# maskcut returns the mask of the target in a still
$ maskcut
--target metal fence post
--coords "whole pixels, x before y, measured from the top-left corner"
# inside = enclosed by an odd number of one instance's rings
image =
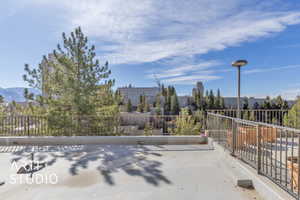
[[[256,130],[257,128],[256,133],[257,131],[257,173],[260,174],[261,172],[261,157],[262,153],[261,142],[261,126],[259,125],[257,125]]]
[[[233,118],[232,121],[232,153],[230,153],[234,156],[235,155],[236,143],[237,128],[237,124]]]
[[[30,136],[30,118],[31,117],[27,116],[27,136]]]
[[[220,129],[220,119],[218,116],[217,121],[217,127],[218,133],[217,131],[218,139],[218,143],[220,144],[221,143],[220,140],[221,142]]]

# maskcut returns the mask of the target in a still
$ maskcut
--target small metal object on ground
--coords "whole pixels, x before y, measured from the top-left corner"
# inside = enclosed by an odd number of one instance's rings
[[[1,181],[0,179],[0,186],[4,185],[5,183],[5,181]]]
[[[241,180],[237,180],[237,185],[240,187],[248,189],[254,189],[254,188],[252,180],[248,179],[239,179]]]

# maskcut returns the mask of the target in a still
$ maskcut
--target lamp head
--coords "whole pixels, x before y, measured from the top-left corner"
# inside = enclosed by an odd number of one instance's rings
[[[248,63],[247,60],[239,60],[232,62],[232,66],[236,67],[240,67],[244,66]]]

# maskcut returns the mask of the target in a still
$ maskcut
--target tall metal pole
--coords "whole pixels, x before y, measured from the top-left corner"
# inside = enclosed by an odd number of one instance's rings
[[[232,65],[233,67],[237,67],[238,69],[238,86],[237,91],[238,89],[237,107],[237,118],[241,118],[240,101],[240,84],[241,86],[240,79],[240,73],[241,67],[246,65],[248,63],[247,60],[238,60],[232,63]],[[232,155],[235,155],[236,144],[237,140],[237,135],[239,123],[236,122],[236,120],[233,120],[232,123],[232,136],[233,134],[232,141],[233,146],[232,149]]]
[[[241,85],[240,80],[240,70],[241,66],[236,67],[238,68],[238,92],[237,107],[237,113],[238,111],[237,116],[239,118],[241,118],[240,102],[240,83]]]

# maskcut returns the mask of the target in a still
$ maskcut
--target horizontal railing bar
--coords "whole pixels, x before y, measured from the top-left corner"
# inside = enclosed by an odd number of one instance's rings
[[[255,126],[259,126],[258,125],[271,127],[281,129],[288,131],[297,132],[295,133],[300,133],[300,130],[298,129],[287,127],[277,125],[261,122],[256,122],[242,119],[231,117],[226,116],[224,115],[213,113],[208,112],[208,115],[212,115],[218,117],[220,117],[228,119],[235,120],[236,122],[240,122],[251,125]]]

